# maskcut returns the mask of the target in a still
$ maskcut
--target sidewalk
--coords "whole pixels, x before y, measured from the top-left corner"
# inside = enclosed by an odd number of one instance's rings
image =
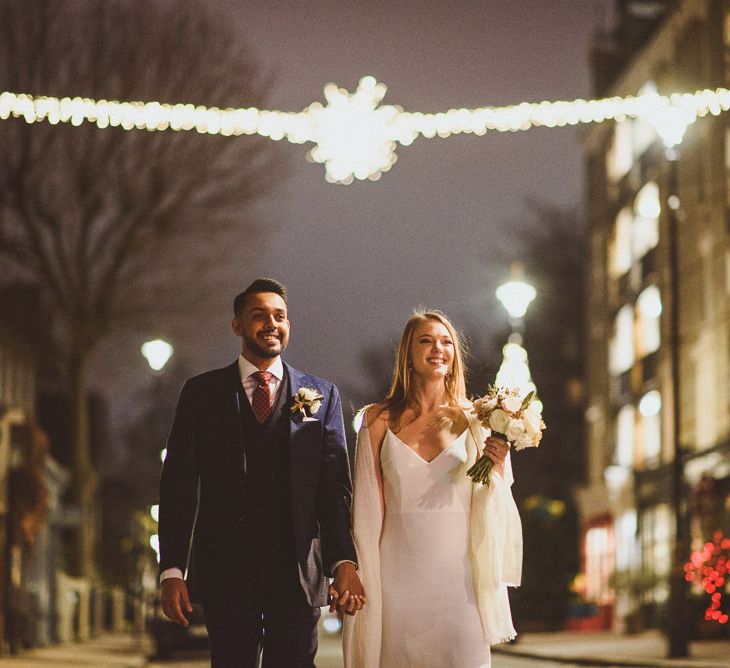
[[[610,632],[581,632],[531,633],[521,634],[516,643],[493,646],[492,651],[497,653],[576,664],[583,666],[643,666],[647,667],[668,666],[675,668],[730,668],[730,640],[709,640],[691,643],[689,657],[685,659],[666,659],[666,640],[656,631],[648,631],[637,635],[626,635]]]
[[[90,668],[144,668],[147,664],[147,657],[154,652],[147,636],[137,637],[130,634],[105,634],[84,643],[67,643],[24,651],[18,655],[0,657],[0,666],[11,668],[75,668],[79,667]]]

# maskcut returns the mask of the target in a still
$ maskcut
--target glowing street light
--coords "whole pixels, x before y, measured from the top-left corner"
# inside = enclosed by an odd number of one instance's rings
[[[530,304],[534,299],[536,295],[536,291],[533,286],[521,280],[511,280],[497,287],[496,295],[512,319],[517,320],[523,318]]]
[[[510,317],[510,322],[513,332],[512,340],[517,336],[521,344],[521,337],[522,321],[530,304],[536,296],[536,289],[524,280],[524,268],[521,262],[513,262],[511,266],[511,273],[510,280],[497,287],[495,294],[504,307]]]
[[[155,339],[145,342],[140,349],[142,354],[145,358],[153,372],[160,372],[165,366],[173,355],[174,350],[172,345],[163,339]],[[161,378],[153,378],[153,382],[152,393],[159,398],[161,391],[160,382]],[[160,452],[160,459],[164,463],[167,452],[166,448]],[[151,513],[159,513],[159,506],[152,506]]]
[[[509,341],[503,348],[503,359],[496,377],[495,384],[497,387],[516,388],[520,389],[520,396],[524,397],[531,392],[536,390],[536,386],[532,381],[527,358],[527,351],[521,344],[514,341]]]
[[[154,371],[158,371],[162,370],[172,356],[174,350],[171,344],[161,339],[156,339],[145,342],[141,347],[141,353],[146,359],[150,367]]]
[[[530,375],[527,352],[523,345],[522,335],[523,319],[529,305],[536,296],[536,289],[524,280],[524,273],[521,263],[513,263],[511,270],[511,279],[496,289],[496,295],[509,315],[512,330],[507,343],[503,348],[503,358],[494,384],[498,387],[518,388],[522,397],[537,390]]]

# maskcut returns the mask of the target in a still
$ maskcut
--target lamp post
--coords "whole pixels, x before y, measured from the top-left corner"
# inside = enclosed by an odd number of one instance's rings
[[[168,342],[163,339],[149,340],[142,344],[140,351],[147,361],[154,377],[153,396],[156,405],[159,406],[161,398],[161,387],[159,381],[159,376],[171,358],[174,352],[173,346]],[[166,451],[164,448],[160,454],[162,462],[164,462]]]
[[[678,226],[679,222],[678,170],[679,148],[687,128],[697,117],[687,110],[671,107],[655,118],[650,119],[663,143],[668,166],[667,183],[667,214],[668,231],[667,238],[670,275],[670,349],[672,388],[672,424],[673,458],[671,465],[671,500],[675,521],[675,539],[670,577],[670,593],[668,607],[668,640],[667,653],[670,658],[688,657],[689,629],[687,609],[687,583],[684,576],[683,565],[689,553],[689,545],[684,496],[684,462],[681,444],[680,349],[680,307]]]
[[[524,317],[529,306],[536,296],[536,289],[524,280],[524,271],[521,263],[513,263],[510,280],[500,285],[496,290],[496,295],[509,315],[511,329],[511,333],[506,344],[503,348],[503,359],[496,378],[495,384],[499,387],[519,388],[522,396],[536,389],[531,379],[526,351],[523,345]]]
[[[137,537],[141,542],[139,547],[136,566],[137,570],[137,576],[138,596],[135,602],[133,628],[140,637],[144,630],[148,599],[146,592],[155,590],[149,583],[155,580],[149,557],[149,548],[153,549],[159,562],[159,552],[158,537],[156,531],[159,507],[153,505],[148,511],[138,517],[139,530],[142,535]],[[163,339],[153,339],[142,344],[140,351],[145,358],[153,374],[151,392],[151,399],[154,403],[153,410],[150,416],[152,435],[159,433],[158,415],[162,392],[161,373],[173,355],[174,350],[172,345]]]

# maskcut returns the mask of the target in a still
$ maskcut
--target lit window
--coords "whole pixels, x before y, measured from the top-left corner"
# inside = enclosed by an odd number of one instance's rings
[[[660,195],[658,185],[652,181],[646,183],[637,194],[634,204],[636,214],[641,217],[654,219],[659,217],[661,210]]]
[[[639,403],[640,421],[640,429],[641,451],[643,454],[643,464],[656,466],[659,462],[661,450],[661,394],[657,391],[651,391],[642,396]]]
[[[585,537],[585,563],[586,585],[585,595],[587,599],[600,604],[610,602],[612,598],[612,593],[609,586],[609,580],[614,568],[614,550],[612,533],[609,526],[597,526],[587,530]]]
[[[671,567],[672,514],[668,504],[661,503],[642,513],[642,525],[641,529],[643,565],[647,570],[651,570],[658,575],[667,575]]]
[[[660,318],[662,311],[661,295],[658,287],[651,285],[644,290],[638,295],[636,313],[638,334],[637,351],[640,356],[648,355],[658,349],[661,341]]]
[[[671,567],[671,546],[673,533],[672,524],[672,513],[668,504],[664,503],[656,506],[654,534],[655,532],[654,564],[655,572],[664,575],[669,574]]]
[[[649,574],[653,574],[662,578],[669,574],[671,566],[671,548],[673,536],[672,523],[672,514],[668,504],[663,503],[647,510],[641,514],[641,538],[642,572]],[[666,581],[659,581],[655,587],[646,593],[646,599],[659,602],[667,599],[668,587]]]
[[[643,395],[639,403],[639,411],[643,417],[653,417],[659,414],[661,407],[661,395],[658,391],[654,390]]]
[[[612,275],[616,277],[624,274],[630,269],[632,261],[632,234],[633,214],[631,209],[627,207],[621,210],[617,216],[615,223],[611,242],[610,257],[610,270]]]
[[[633,569],[636,563],[637,555],[637,515],[636,510],[628,510],[617,517],[615,525],[616,537],[616,571],[628,571]]]
[[[615,123],[612,138],[612,142],[606,156],[606,166],[609,179],[613,182],[617,182],[631,169],[633,162],[632,129],[632,123],[629,121]]]
[[[625,405],[619,410],[616,420],[616,449],[615,456],[616,464],[629,468],[633,466],[634,448],[635,414],[635,408],[631,405]]]
[[[610,345],[609,358],[610,370],[612,374],[618,375],[630,369],[634,361],[634,352],[633,333],[634,323],[633,310],[631,305],[624,305],[618,312],[614,324],[614,330]]]
[[[632,233],[632,252],[634,259],[639,259],[658,244],[659,236],[659,219],[661,208],[659,188],[655,182],[648,182],[639,191],[634,202],[634,217]]]

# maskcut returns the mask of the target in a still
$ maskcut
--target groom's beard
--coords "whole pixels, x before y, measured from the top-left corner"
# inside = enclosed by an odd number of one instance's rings
[[[266,345],[260,342],[254,337],[245,336],[243,337],[246,348],[261,359],[272,359],[280,355],[286,348],[288,344],[288,338],[283,338],[277,334],[280,338],[278,340],[276,345]]]

